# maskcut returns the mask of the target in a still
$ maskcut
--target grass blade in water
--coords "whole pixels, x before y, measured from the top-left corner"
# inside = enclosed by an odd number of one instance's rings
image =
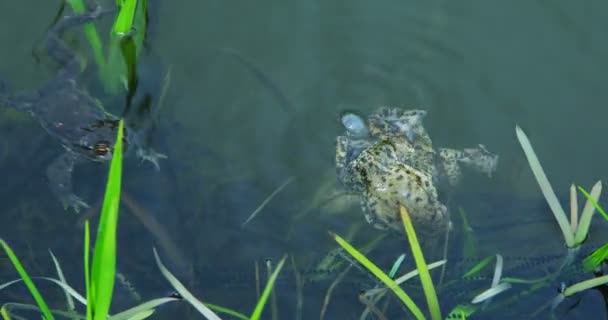
[[[516,126],[516,134],[520,144],[525,154],[531,169],[549,206],[554,216],[558,223],[564,237],[566,244],[569,248],[575,246],[574,237],[570,224],[568,223],[566,214],[557,197],[535,153],[528,138],[522,129],[518,126]]]
[[[441,320],[442,318],[437,296],[424,256],[421,249],[412,223],[408,212],[405,207],[401,206],[400,209],[400,213],[409,243],[411,248],[422,285],[428,305],[432,320]]]
[[[163,275],[171,284],[176,291],[187,301],[193,306],[204,316],[209,320],[221,320],[221,318],[208,307],[203,303],[194,297],[190,292],[164,265],[161,261],[156,250],[157,249],[153,249],[154,256],[158,267]]]
[[[116,20],[113,28],[113,32],[118,35],[126,35],[131,31],[136,8],[138,0],[122,0],[120,6],[120,11]]]
[[[360,263],[397,295],[397,296],[410,311],[416,319],[425,319],[424,315],[420,309],[410,297],[404,292],[402,288],[398,285],[385,273],[371,261],[338,235],[330,232],[330,234],[341,247],[345,250],[356,260]]]
[[[95,245],[92,270],[91,285],[93,292],[92,298],[94,299],[93,314],[95,320],[106,320],[110,308],[115,280],[116,266],[116,233],[118,221],[121,188],[122,168],[123,130],[123,119],[119,123],[117,136],[112,156],[106,189],[103,202]]]
[[[584,242],[587,238],[588,233],[593,215],[596,207],[597,208],[600,206],[596,203],[599,199],[602,189],[602,184],[600,180],[591,188],[591,193],[583,192],[587,199],[584,206],[577,229],[575,233],[575,243],[579,244]],[[580,191],[584,189],[579,186]]]
[[[48,306],[38,290],[25,270],[17,257],[12,250],[4,240],[0,239],[0,246],[2,246],[13,265],[23,280],[34,299],[38,305],[40,309],[46,320],[55,320],[49,309]]]
[[[69,286],[67,283],[59,262],[54,255],[50,249],[49,252],[51,256],[58,275],[59,279],[64,285]],[[75,306],[72,297],[68,291],[64,289],[64,293],[66,298],[66,302],[68,307],[68,310],[73,311],[75,310]]]
[[[262,312],[267,301],[274,286],[275,281],[285,262],[287,256],[284,256],[279,263],[274,271],[269,278],[265,288],[250,318],[252,320],[259,320],[261,316]]]
[[[164,298],[160,298],[151,300],[143,303],[137,306],[124,311],[109,317],[109,320],[128,320],[137,315],[148,311],[152,311],[159,306],[167,303],[176,301],[180,301],[182,299],[170,297],[166,297]]]

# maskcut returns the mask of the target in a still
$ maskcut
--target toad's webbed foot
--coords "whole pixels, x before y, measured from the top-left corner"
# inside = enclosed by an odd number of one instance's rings
[[[160,167],[159,160],[161,159],[165,159],[169,158],[165,154],[159,153],[154,150],[150,148],[139,148],[137,151],[137,156],[141,159],[142,163],[144,161],[148,161],[152,163],[157,171],[160,171]]]
[[[75,213],[80,213],[80,209],[83,208],[85,209],[90,207],[86,202],[79,197],[72,193],[70,194],[64,194],[59,196],[60,200],[62,203],[65,210],[73,209]]]
[[[70,151],[67,151],[51,163],[47,169],[47,175],[53,192],[62,203],[65,209],[67,210],[71,207],[77,214],[81,208],[86,208],[90,207],[87,203],[73,193],[72,186],[72,172],[75,164],[81,161],[82,159],[79,155]]]

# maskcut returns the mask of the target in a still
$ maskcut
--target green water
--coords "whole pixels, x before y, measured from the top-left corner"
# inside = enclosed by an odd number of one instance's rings
[[[458,148],[471,147],[481,143],[500,156],[499,168],[492,180],[470,173],[457,191],[470,197],[461,202],[480,237],[480,255],[531,256],[562,252],[561,234],[546,207],[514,134],[516,122],[527,132],[555,189],[562,195],[573,181],[588,188],[598,179],[606,179],[604,138],[608,40],[607,2],[600,1],[442,1],[438,0],[378,1],[212,1],[150,2],[152,7],[150,47],[155,57],[150,79],[158,82],[170,68],[171,83],[152,138],[154,147],[169,156],[160,173],[132,158],[125,165],[125,188],[168,232],[178,252],[170,259],[180,274],[197,284],[201,266],[236,265],[251,269],[255,260],[280,257],[286,250],[318,260],[331,246],[326,229],[346,233],[349,226],[364,219],[356,205],[350,213],[327,217],[322,210],[304,219],[291,240],[284,239],[293,214],[312,203],[321,186],[332,182],[336,135],[343,133],[337,116],[344,110],[355,110],[365,115],[384,105],[428,110],[425,124],[435,145]],[[53,272],[45,250],[61,251],[78,284],[81,230],[77,225],[78,216],[65,212],[52,196],[43,176],[47,165],[61,150],[29,116],[3,110],[0,114],[0,173],[6,180],[0,194],[0,235],[22,250],[30,265],[41,273]],[[29,0],[17,2],[0,2],[0,75],[18,89],[32,89],[53,76],[51,68],[34,60],[31,50],[39,49],[59,4]],[[151,247],[159,242],[133,215],[122,215],[123,252],[130,257],[120,262],[124,272],[153,296],[161,295],[168,286],[156,277],[149,289],[145,285],[153,272]],[[89,164],[76,169],[75,185],[92,203],[100,198],[106,167]],[[206,292],[202,283],[195,291],[215,302],[231,305],[235,294],[241,294],[240,310],[248,310],[255,299],[252,288],[238,293]],[[278,185],[293,176],[294,180],[243,230],[239,226]],[[332,311],[334,319],[350,319],[361,310],[356,297],[344,292],[337,299],[353,312]],[[230,55],[217,50],[233,50],[265,74],[257,74]],[[598,216],[590,237],[600,243],[605,224]],[[399,249],[399,238],[390,236],[383,246]],[[312,290],[307,297],[314,302],[325,293]],[[362,232],[374,236],[380,233],[365,225]],[[457,232],[452,244],[457,247],[462,235]],[[120,113],[120,105],[109,105],[109,109]],[[316,301],[308,307],[318,316]],[[482,194],[500,195],[502,202]],[[538,300],[549,300],[554,291]]]

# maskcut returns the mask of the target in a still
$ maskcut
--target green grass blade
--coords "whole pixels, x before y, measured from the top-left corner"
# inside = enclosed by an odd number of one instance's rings
[[[583,269],[587,272],[592,271],[601,265],[605,261],[608,256],[608,243],[597,249],[584,259],[582,263]]]
[[[8,311],[7,311],[5,306],[1,306],[3,307],[0,310],[0,315],[2,315],[3,320],[11,320],[10,316],[9,315]]]
[[[264,290],[250,318],[252,320],[259,320],[267,300],[274,286],[275,281],[285,262],[288,255],[285,255],[281,260],[269,278]]]
[[[594,278],[577,283],[566,288],[563,293],[565,297],[568,297],[582,291],[599,286],[603,285],[608,284],[608,275],[598,277]]]
[[[97,31],[95,26],[91,23],[86,23],[84,26],[85,35],[90,45],[93,52],[94,58],[100,70],[105,69],[105,61],[102,42]],[[84,5],[82,0],[67,0],[68,4],[72,7],[72,10],[76,13],[80,14],[84,13],[85,9]]]
[[[395,293],[395,294],[412,313],[416,319],[426,319],[420,309],[408,295],[385,273],[371,261],[348,243],[348,242],[336,234],[330,232],[330,234],[341,247],[345,250],[356,260],[367,269],[390,289]]]
[[[93,259],[91,283],[94,303],[93,316],[95,320],[106,320],[109,312],[110,308],[115,280],[116,266],[116,234],[119,212],[122,171],[123,127],[124,126],[122,119],[119,123],[117,136],[113,151],[110,167],[97,234]]]
[[[113,32],[120,36],[128,34],[131,31],[137,5],[138,0],[122,0],[120,6],[120,11],[116,20],[113,27]]]
[[[202,302],[195,298],[192,294],[164,265],[160,259],[156,249],[153,249],[154,256],[158,267],[163,275],[171,284],[176,291],[188,302],[199,311],[199,313],[206,317],[209,320],[221,320],[217,314],[216,314],[208,307]]]
[[[575,233],[575,243],[580,244],[586,240],[590,226],[592,218],[596,208],[600,207],[597,202],[599,199],[602,189],[602,184],[599,180],[592,188],[590,194],[585,191],[582,187],[578,186],[578,189],[588,198],[584,206],[577,229]]]
[[[85,280],[86,298],[87,302],[86,309],[86,315],[87,319],[92,319],[92,312],[94,304],[92,297],[91,279],[90,268],[90,228],[88,219],[86,219],[84,227],[84,259],[83,264]]]
[[[597,202],[597,201],[588,194],[582,187],[578,186],[579,191],[580,191],[587,197],[588,201],[590,201],[598,211],[603,216],[606,221],[608,221],[608,215],[604,210]]]
[[[603,216],[606,221],[608,221],[608,215],[604,210],[597,202],[594,198],[585,191],[582,187],[578,186],[579,189],[594,206],[599,213]]]
[[[23,280],[34,299],[38,305],[43,315],[46,320],[55,320],[49,309],[45,301],[42,297],[40,293],[23,267],[18,258],[13,251],[4,240],[0,239],[0,244],[3,248],[15,268]]]
[[[414,258],[419,275],[432,319],[435,320],[442,320],[441,311],[435,289],[423,254],[418,241],[413,224],[412,224],[410,216],[405,207],[401,206],[400,208],[400,212],[404,227]]]
[[[488,265],[495,257],[496,256],[488,256],[470,269],[468,272],[463,275],[463,278],[467,278],[472,276],[480,271]]]
[[[534,151],[528,138],[522,129],[518,126],[516,126],[516,135],[528,161],[529,165],[552,212],[559,225],[560,228],[567,246],[571,248],[575,246],[574,236],[567,218],[566,214],[557,197]]]
[[[239,319],[245,320],[249,320],[249,317],[244,314],[228,308],[213,304],[207,303],[206,302],[206,306],[210,308],[209,309],[232,316]]]

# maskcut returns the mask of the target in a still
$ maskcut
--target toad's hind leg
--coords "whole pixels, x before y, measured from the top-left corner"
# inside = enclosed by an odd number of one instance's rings
[[[498,155],[489,152],[481,143],[477,148],[466,148],[462,150],[458,150],[445,148],[439,148],[440,165],[450,184],[451,185],[455,185],[460,181],[462,174],[460,166],[462,164],[474,170],[485,174],[491,177],[493,172],[495,171],[498,163]]]
[[[102,17],[103,15],[114,12],[114,10],[102,10],[99,8],[91,12],[79,15],[67,16],[62,19],[49,30],[46,41],[46,46],[49,56],[57,62],[61,67],[63,73],[69,76],[77,74],[80,70],[80,62],[75,52],[69,48],[61,38],[65,31],[70,28],[80,26],[98,19]]]
[[[458,160],[463,157],[463,152],[459,150],[444,148],[439,148],[438,152],[440,160],[439,166],[441,169],[442,176],[446,176],[445,177],[450,186],[455,186],[461,181],[462,173]]]
[[[83,160],[79,155],[70,151],[67,151],[52,162],[47,169],[47,176],[53,192],[62,203],[65,209],[72,208],[78,213],[81,208],[87,208],[90,206],[87,203],[73,193],[72,182],[72,173],[75,165]]]

